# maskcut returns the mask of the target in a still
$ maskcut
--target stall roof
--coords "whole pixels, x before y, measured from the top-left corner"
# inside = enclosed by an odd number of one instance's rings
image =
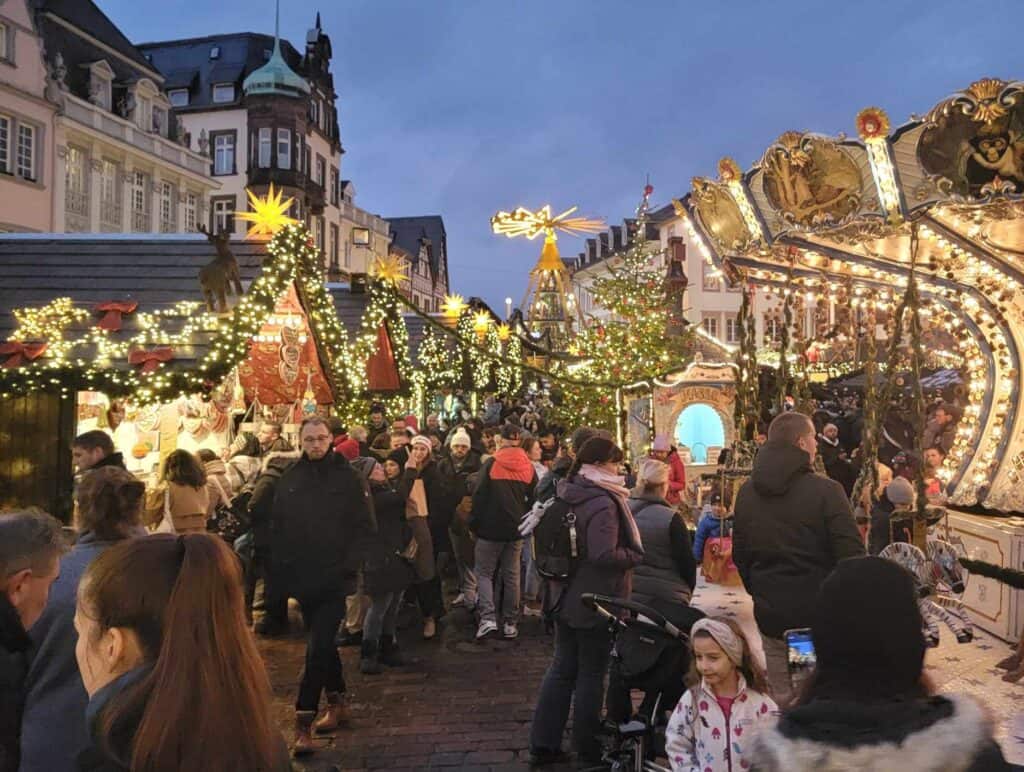
[[[111,302],[138,303],[136,313],[123,314],[121,329],[106,336],[112,343],[128,343],[143,333],[147,315],[160,314],[161,327],[171,336],[177,335],[192,321],[194,332],[187,345],[174,346],[174,358],[165,364],[171,370],[188,370],[208,353],[217,329],[195,324],[197,313],[206,309],[198,276],[200,269],[215,257],[215,248],[205,237],[175,234],[173,238],[141,236],[131,238],[49,234],[35,235],[4,234],[0,239],[0,342],[10,339],[20,325],[14,315],[15,309],[38,308],[65,297],[77,308],[87,312],[64,327],[63,340],[86,338],[103,314],[95,311],[96,305]],[[233,240],[230,247],[238,262],[243,289],[247,290],[259,274],[266,253],[263,243]],[[68,352],[68,358],[92,363],[100,356],[96,341],[90,340]],[[171,313],[183,303],[195,303],[195,312],[187,314]],[[126,357],[111,358],[111,367],[128,369]]]

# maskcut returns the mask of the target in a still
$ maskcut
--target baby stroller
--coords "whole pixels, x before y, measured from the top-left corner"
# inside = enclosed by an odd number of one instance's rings
[[[655,602],[654,607],[601,595],[583,594],[583,603],[607,619],[613,636],[613,649],[608,692],[605,732],[609,739],[603,758],[613,772],[639,772],[644,769],[644,761],[664,754],[665,734],[669,713],[685,691],[684,680],[690,664],[689,630],[704,614],[698,610],[681,604]],[[634,713],[630,695],[631,688],[640,690],[645,694],[640,706]],[[621,620],[615,612],[623,610],[631,612],[631,616]]]

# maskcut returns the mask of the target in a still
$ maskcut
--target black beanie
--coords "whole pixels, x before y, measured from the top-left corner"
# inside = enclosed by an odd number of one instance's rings
[[[823,584],[817,599],[812,628],[819,680],[866,695],[889,696],[913,692],[920,682],[926,647],[913,577],[908,571],[894,562],[879,557],[862,557],[842,561]]]
[[[390,452],[386,459],[386,460],[396,462],[400,467],[404,467],[408,460],[409,456],[408,450],[404,447],[400,447]]]

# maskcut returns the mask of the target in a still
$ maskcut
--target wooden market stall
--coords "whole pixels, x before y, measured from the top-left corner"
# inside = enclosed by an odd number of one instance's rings
[[[304,414],[326,411],[348,389],[346,336],[323,283],[320,262],[301,227],[282,232],[274,241],[232,241],[218,244],[201,236],[106,236],[5,234],[0,240],[0,416],[0,505],[38,505],[66,518],[71,508],[70,442],[76,434],[92,429],[107,430],[131,470],[146,480],[174,448],[220,450],[230,441],[239,422],[266,417],[294,427]],[[237,265],[237,296],[231,264]]]

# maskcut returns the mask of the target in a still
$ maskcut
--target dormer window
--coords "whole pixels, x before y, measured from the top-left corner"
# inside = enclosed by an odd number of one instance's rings
[[[220,46],[215,45],[210,48],[209,58],[212,60],[219,59],[220,55]]]
[[[235,87],[233,83],[219,83],[213,85],[213,103],[228,103],[234,101],[235,97]]]
[[[114,72],[104,59],[87,65],[89,72],[88,88],[89,92],[88,98],[91,103],[103,109],[108,110],[112,109],[113,104],[112,95],[112,84]]]
[[[172,106],[177,107],[186,107],[189,103],[189,93],[188,89],[173,89],[168,92],[168,97]]]

